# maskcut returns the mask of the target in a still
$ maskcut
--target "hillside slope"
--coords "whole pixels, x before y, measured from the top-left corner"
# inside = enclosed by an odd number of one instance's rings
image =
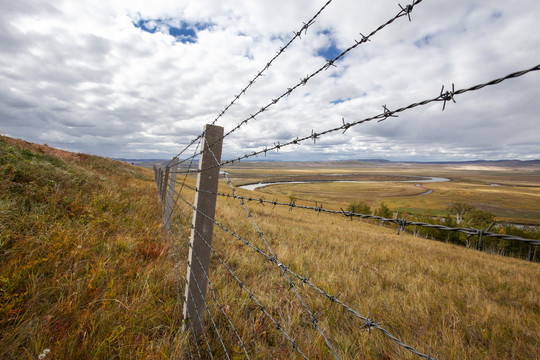
[[[194,357],[224,359],[226,350],[231,358],[246,358],[236,335],[228,325],[232,321],[252,359],[300,358],[297,351],[221,264],[222,259],[251,291],[309,359],[334,358],[276,264],[268,261],[222,228],[215,227],[213,245],[222,258],[211,257],[210,278],[222,308],[210,298],[207,305],[219,332],[207,321],[208,339],[189,343],[180,331],[182,309],[179,301],[186,264],[173,261],[173,256],[188,252],[182,232],[189,234],[190,206],[179,200],[180,218],[174,225],[178,242],[173,248],[163,236],[155,186],[151,171],[95,156],[65,152],[4,137],[0,139],[0,359],[35,359],[46,353],[45,359],[172,359]],[[397,236],[395,229],[338,216],[251,203],[246,204],[280,262],[339,299],[364,316],[368,315],[404,342],[439,359],[538,359],[540,324],[540,265],[402,234]],[[297,290],[342,359],[419,359],[376,330],[368,331],[357,318],[298,280]],[[218,198],[216,220],[263,250],[267,248],[236,199]],[[184,189],[183,195],[190,202],[194,195]],[[220,184],[220,192],[231,192],[226,184]],[[193,186],[193,177],[184,180]],[[239,194],[252,194],[238,189]]]
[[[0,141],[0,359],[36,359],[48,348],[51,359],[156,357],[165,347],[161,343],[170,344],[179,318],[171,266],[166,255],[167,248],[162,239],[159,211],[156,203],[155,186],[144,170],[120,162],[98,157],[62,151],[1,136]]]

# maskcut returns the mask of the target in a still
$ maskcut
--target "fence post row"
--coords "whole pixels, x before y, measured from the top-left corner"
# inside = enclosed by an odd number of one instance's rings
[[[196,339],[202,334],[204,327],[204,319],[207,283],[207,276],[209,267],[214,221],[215,209],[220,167],[215,165],[221,161],[223,127],[212,125],[205,125],[202,142],[202,152],[199,163],[196,189],[200,189],[196,193],[194,203],[194,210],[192,222],[192,229],[190,241],[191,245],[189,251],[187,275],[183,314],[184,321],[183,330],[191,329]],[[192,322],[188,327],[187,322]]]
[[[170,229],[170,222],[174,205],[174,193],[176,181],[176,170],[178,166],[179,162],[178,157],[174,157],[171,163],[170,170],[171,168],[170,175],[169,186],[168,190],[164,189],[164,193],[166,193],[166,200],[164,216],[164,230],[167,235]]]

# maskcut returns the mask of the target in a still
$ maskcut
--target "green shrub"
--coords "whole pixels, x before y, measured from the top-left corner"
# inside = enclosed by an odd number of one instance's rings
[[[360,214],[368,215],[372,214],[370,206],[364,202],[360,201],[355,201],[351,203],[347,206],[347,211]]]

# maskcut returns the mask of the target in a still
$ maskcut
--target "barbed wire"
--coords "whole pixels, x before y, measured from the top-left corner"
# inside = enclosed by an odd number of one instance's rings
[[[404,343],[381,326],[381,323],[377,323],[368,316],[362,316],[356,311],[338,299],[340,295],[334,296],[316,286],[308,277],[301,276],[293,271],[289,267],[282,263],[274,256],[270,255],[255,245],[227,227],[201,211],[188,201],[182,196],[179,196],[179,199],[183,201],[186,205],[209,220],[220,229],[237,239],[270,262],[276,265],[280,269],[285,271],[299,280],[302,284],[306,284],[322,295],[328,298],[331,304],[335,303],[338,304],[365,323],[359,329],[369,329],[374,328],[382,332],[397,344],[402,347],[419,356],[428,360],[437,360],[428,354],[423,354],[411,346]],[[294,283],[291,279],[290,285],[293,289]]]
[[[316,19],[330,4],[334,0],[328,0],[319,10],[313,17],[306,22],[303,22],[303,26],[297,31],[293,31],[294,36],[282,47],[279,50],[274,57],[271,58],[265,65],[243,89],[236,95],[235,95],[233,99],[217,116],[211,123],[211,125],[215,125],[218,120],[229,110],[241,96],[245,94],[248,89],[253,86],[253,85],[272,65],[275,60],[284,53],[289,46],[297,39],[301,39],[302,32],[307,33],[308,28],[314,24]],[[192,145],[198,140],[202,138],[203,134],[201,134],[191,141],[189,145],[180,152],[177,156],[178,157],[188,148]]]
[[[222,338],[212,315],[206,301],[205,304],[205,311],[208,313],[214,328],[225,352],[227,359],[230,359],[227,349],[223,342]],[[207,334],[205,329],[203,329],[203,333],[209,354],[211,359],[213,359],[212,351],[209,345],[208,340]],[[183,262],[178,253],[176,253],[177,257],[177,260],[182,268]],[[194,279],[196,283],[199,293],[202,294],[202,291],[196,279]],[[193,334],[194,334],[193,324],[189,319],[188,321],[190,326]],[[182,270],[182,274],[186,279],[187,273]],[[192,301],[194,301],[193,294],[189,292]],[[181,247],[185,259],[188,258]],[[174,231],[175,229],[172,225],[170,230]],[[199,314],[197,313],[198,320],[201,321]],[[187,259],[186,263],[189,267],[189,262]],[[197,345],[197,339],[194,339],[194,340]],[[188,299],[182,299],[186,302]],[[176,245],[174,250],[177,251]],[[177,243],[173,241],[176,244]],[[200,358],[200,352],[199,355]]]
[[[249,355],[243,341],[234,325],[215,295],[215,290],[209,277],[196,252],[192,252],[199,265],[205,277],[213,298],[221,312],[224,315],[232,330],[240,342],[240,346],[243,350],[247,358],[250,359]],[[215,323],[206,302],[205,303],[205,308],[211,318],[212,323],[225,352],[227,358],[230,359],[229,355],[225,346],[223,340]],[[179,238],[175,223],[171,220],[174,215],[178,220],[178,216],[174,211],[174,204],[169,204],[172,208],[170,209],[171,219],[169,218],[170,230],[174,232],[177,238]],[[182,237],[187,243],[188,248],[192,248],[192,245],[184,231],[181,225],[177,226],[181,230]],[[178,259],[181,260],[178,253],[178,245],[172,236],[173,244],[173,248],[177,254]],[[200,286],[196,277],[193,277],[200,295],[203,296]],[[187,173],[183,178],[179,193],[183,190],[187,177]],[[181,246],[180,248],[185,259],[189,258]],[[190,169],[193,163],[193,159],[188,166]],[[199,141],[195,150],[196,151],[200,145],[200,141]],[[187,266],[191,266],[188,260],[186,262]],[[188,275],[182,271],[184,278]],[[190,294],[194,302],[193,296],[190,291]],[[167,209],[164,209],[164,213],[167,213]],[[167,206],[167,202],[165,200],[165,207]],[[177,297],[181,298],[180,293]],[[174,185],[176,188],[176,179]],[[191,323],[192,331],[193,333],[193,328]],[[180,281],[177,278],[177,283]],[[174,202],[178,201],[177,198]],[[178,290],[178,284],[177,286],[177,292]]]
[[[296,204],[293,200],[289,203],[261,198],[238,195],[227,173],[223,174],[232,193],[205,191],[189,186],[186,182],[188,175],[203,172],[217,167],[221,167],[272,151],[278,151],[283,148],[310,140],[316,142],[319,137],[339,131],[345,132],[352,127],[375,120],[381,122],[413,108],[441,101],[443,112],[450,101],[455,103],[456,96],[497,84],[509,79],[516,78],[531,72],[540,70],[540,65],[473,86],[456,90],[453,82],[450,91],[442,87],[437,97],[424,100],[393,110],[384,105],[382,113],[353,122],[347,122],[342,118],[342,125],[319,132],[311,130],[311,134],[291,140],[283,144],[277,143],[259,150],[247,153],[239,157],[223,161],[218,160],[210,147],[232,134],[308,82],[322,72],[337,65],[335,63],[353,49],[370,40],[375,34],[401,17],[406,17],[411,21],[410,14],[415,6],[423,0],[413,0],[411,4],[404,7],[399,4],[400,12],[366,36],[359,34],[363,37],[333,59],[329,60],[320,68],[306,77],[251,115],[243,120],[213,143],[207,146],[215,160],[216,164],[204,169],[192,170],[193,160],[203,153],[203,149],[199,150],[200,142],[204,137],[204,132],[183,149],[176,157],[181,155],[199,140],[193,155],[181,161],[178,165],[190,161],[187,170],[177,169],[170,173],[185,173],[182,182],[171,179],[174,199],[170,209],[166,209],[167,204],[164,200],[163,211],[171,210],[170,227],[175,250],[178,242],[183,238],[189,248],[193,247],[183,228],[182,217],[191,227],[191,231],[199,236],[212,253],[253,302],[257,304],[258,308],[271,322],[300,356],[307,360],[306,355],[300,350],[297,343],[284,329],[240,279],[224,259],[195,228],[180,206],[180,201],[209,220],[222,231],[230,235],[277,267],[288,282],[296,297],[309,316],[312,324],[324,339],[328,347],[338,360],[339,356],[318,324],[318,319],[305,302],[298,290],[300,285],[306,285],[330,301],[330,307],[334,302],[363,322],[359,329],[378,330],[398,345],[423,359],[434,360],[430,355],[431,349],[425,354],[406,344],[383,327],[368,315],[363,316],[339,299],[340,294],[335,296],[322,289],[308,278],[291,270],[288,266],[279,261],[245,203],[252,202],[262,205],[269,205],[307,210],[340,215],[349,218],[371,219],[397,225],[397,234],[412,226],[466,234],[468,238],[478,235],[480,245],[483,237],[528,243],[531,247],[540,245],[540,241],[506,234],[498,234],[490,231],[493,224],[485,230],[472,228],[456,227],[406,220],[404,216],[400,219],[397,212],[395,219],[375,215],[358,213],[351,211],[326,209],[316,201],[314,206]],[[184,188],[199,192],[207,193],[240,201],[239,205],[247,215],[255,230],[268,250],[264,250],[198,209],[193,203],[186,200],[182,193]],[[294,36],[255,76],[212,121],[212,126],[235,104],[285,50],[311,26],[319,15],[333,0],[328,0],[325,4]],[[195,255],[196,259],[204,272],[204,276],[209,285],[213,299],[240,342],[240,346],[249,360],[249,355],[242,338],[216,296],[215,291],[208,274],[202,265],[200,259]],[[225,357],[230,358],[223,339],[214,320],[207,299],[204,306],[210,317],[213,327],[225,352]],[[205,329],[203,333],[210,358],[214,358]],[[198,341],[195,339],[197,354],[201,357]],[[180,282],[177,281],[177,294],[180,298]],[[193,357],[189,339],[187,339],[190,356]],[[198,291],[202,294],[201,288],[195,278]],[[185,259],[188,259],[182,246],[180,246]],[[181,263],[182,259],[178,252],[176,256]],[[188,267],[192,265],[189,260],[185,260]],[[179,191],[174,188],[181,183]]]
[[[214,301],[217,305],[221,312],[225,317],[231,328],[233,332],[240,342],[240,346],[246,355],[247,359],[250,359],[247,349],[244,342],[238,332],[238,331],[225,311],[224,308],[218,300],[215,293],[215,289],[211,280],[200,259],[197,255],[196,252],[192,252],[193,256],[197,261],[201,270],[203,271],[203,274],[208,284],[212,297]],[[174,227],[176,237],[179,238],[176,228],[180,229],[181,234],[186,243],[189,248],[193,248],[188,236],[184,231],[182,226],[180,225]],[[228,359],[229,357],[227,351],[219,332],[216,327],[216,329],[219,339],[223,346]],[[196,277],[193,277],[200,295],[204,295],[201,289]],[[188,257],[182,247],[181,247],[184,258],[188,259]],[[208,312],[210,313],[206,301],[205,306]],[[190,262],[186,261],[187,266],[191,266]],[[185,279],[188,275],[184,272]],[[215,322],[212,320],[213,324]],[[173,240],[175,243],[177,242]]]
[[[257,305],[260,311],[264,313],[274,325],[276,330],[280,331],[291,345],[295,351],[297,351],[304,359],[308,359],[306,355],[300,350],[296,341],[286,333],[282,326],[272,316],[262,304],[255,296],[253,292],[248,289],[244,283],[240,280],[236,274],[212,246],[196,228],[191,223],[191,228],[203,241],[203,242],[216,257],[229,273],[238,283],[239,285]],[[177,193],[177,197],[198,213],[207,218],[210,219],[208,215],[198,209],[192,204],[184,198],[181,194]],[[181,213],[183,218],[189,223],[189,219],[177,202],[174,203],[176,209]]]
[[[233,186],[233,194],[216,193],[216,195],[232,197],[241,201],[243,206],[243,200],[258,202],[262,204],[269,203],[276,205],[301,208],[332,213],[338,213],[351,218],[356,217],[373,219],[398,225],[398,233],[408,226],[418,226],[428,228],[434,228],[439,230],[460,232],[470,236],[478,235],[480,239],[484,236],[507,240],[521,241],[534,245],[540,245],[538,240],[520,238],[512,235],[491,233],[487,230],[483,230],[468,228],[453,228],[442,225],[438,225],[421,222],[408,221],[404,219],[392,219],[371,215],[355,213],[341,209],[341,211],[324,209],[320,206],[313,207],[291,203],[280,203],[276,201],[270,201],[259,198],[240,197],[234,191]],[[339,130],[347,130],[352,126],[368,121],[377,119],[382,121],[395,116],[395,114],[415,107],[428,104],[437,101],[443,101],[443,111],[447,101],[455,101],[454,97],[460,94],[481,89],[487,86],[498,84],[505,80],[522,76],[532,71],[540,70],[540,64],[529,69],[515,72],[503,77],[478,85],[456,91],[452,85],[452,91],[444,91],[444,86],[441,90],[439,96],[403,107],[392,111],[385,106],[382,114],[352,123],[347,123],[343,120],[342,126],[319,133],[314,133],[301,139],[297,139],[282,145],[275,145],[276,149],[310,139],[316,140],[319,136]],[[430,354],[426,355],[413,350],[386,331],[380,330],[398,344],[403,347],[422,357],[430,359]],[[368,316],[364,319],[366,328],[378,327]],[[221,167],[232,160],[223,162],[216,161],[216,165],[206,169],[201,169],[196,172],[204,171],[219,166]],[[335,297],[321,290],[320,292],[334,303]],[[317,320],[304,303],[300,300],[312,317],[312,321],[316,326]],[[192,160],[184,178],[183,185],[184,187],[188,173],[194,173],[191,169]],[[284,273],[291,272],[284,269],[282,265],[276,258],[275,262]],[[305,283],[311,283],[305,278],[295,274],[297,278]],[[290,283],[297,294],[293,280],[289,279]],[[244,155],[248,157],[257,155],[253,153]],[[272,150],[266,148],[260,152],[265,152]],[[260,230],[255,223],[258,233],[262,234]],[[326,336],[325,341],[331,346]],[[353,314],[360,315],[350,309]],[[291,343],[295,347],[294,339]],[[232,185],[227,177],[228,184]],[[270,257],[275,259],[275,255]],[[322,330],[318,330],[323,335]]]
[[[487,86],[498,84],[506,80],[520,77],[528,73],[540,70],[540,64],[527,69],[515,72],[499,78],[463,89],[448,91],[444,92],[444,86],[437,97],[432,98],[409,104],[409,105],[393,110],[388,109],[387,105],[383,105],[383,112],[371,117],[364,118],[364,119],[348,123],[342,117],[342,125],[319,132],[315,132],[311,131],[311,134],[290,141],[282,144],[278,143],[260,150],[247,153],[240,157],[223,161],[216,165],[203,169],[192,171],[192,173],[205,171],[216,167],[220,167],[263,154],[276,150],[277,151],[285,147],[293,145],[297,145],[308,140],[316,141],[320,137],[334,132],[341,131],[345,132],[351,127],[375,120],[381,122],[391,117],[397,117],[395,114],[401,113],[414,108],[427,105],[436,102],[443,102],[443,108],[449,100],[455,102],[454,97],[468,92],[480,90]]]
[[[331,351],[336,359],[340,359],[336,351],[323,331],[318,324],[318,322],[315,316],[304,300],[299,293],[294,283],[288,275],[286,271],[280,267],[281,272],[286,278],[290,285],[290,287],[294,292],[297,298],[303,307],[310,317],[313,324],[325,341],[328,347]],[[277,261],[277,257],[271,248],[263,233],[255,221],[251,213],[247,208],[241,199],[239,205],[243,208],[252,224],[255,228],[257,232],[259,237],[265,244],[272,257]],[[205,137],[205,141],[209,151],[213,158],[218,165],[220,162],[213,151],[211,147],[208,143]],[[226,173],[224,173],[225,179],[226,177],[228,183],[234,194],[236,194],[234,187],[231,182]]]
[[[314,77],[323,71],[332,67],[336,67],[335,63],[351,51],[361,45],[369,41],[377,33],[400,18],[406,16],[410,19],[410,14],[415,6],[424,0],[414,0],[411,4],[404,7],[400,5],[399,6],[401,10],[393,17],[383,24],[378,27],[366,36],[359,34],[362,36],[361,40],[354,40],[354,44],[349,47],[332,59],[326,61],[325,65],[324,65],[314,72],[302,79],[297,84],[292,87],[287,89],[286,91],[276,98],[271,100],[269,103],[262,107],[256,112],[243,120],[232,129],[219,138],[214,143],[210,144],[211,146],[229,136],[251,120],[255,119],[259,115],[264,112],[284,98],[289,96],[293,92],[300,87],[305,85]],[[201,155],[200,151],[197,155]],[[189,158],[184,160],[186,161],[190,159]]]
[[[364,219],[368,219],[377,220],[381,222],[386,222],[398,225],[398,231],[403,231],[408,226],[417,226],[425,228],[431,228],[443,231],[457,232],[472,236],[492,237],[500,240],[517,241],[524,242],[533,245],[540,245],[540,240],[520,237],[512,235],[495,233],[480,229],[459,227],[449,227],[444,225],[413,221],[396,218],[387,218],[375,215],[358,213],[341,209],[335,210],[323,208],[322,203],[316,201],[317,206],[299,205],[292,201],[288,203],[275,200],[267,200],[260,198],[241,196],[236,194],[206,191],[187,185],[184,186],[193,191],[213,194],[218,196],[242,200],[243,201],[254,202],[262,205],[267,204],[278,206],[287,207],[291,210],[295,208],[308,210],[312,210],[318,213],[325,213],[336,214],[351,218],[356,217]]]

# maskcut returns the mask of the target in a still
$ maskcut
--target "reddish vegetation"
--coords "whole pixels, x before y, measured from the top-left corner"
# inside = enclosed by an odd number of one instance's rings
[[[80,153],[76,153],[62,150],[51,147],[47,145],[42,145],[25,141],[20,139],[16,139],[2,136],[2,140],[8,144],[23,148],[36,152],[43,154],[54,156],[60,158],[64,160],[79,160],[83,161],[91,157],[91,155]]]

